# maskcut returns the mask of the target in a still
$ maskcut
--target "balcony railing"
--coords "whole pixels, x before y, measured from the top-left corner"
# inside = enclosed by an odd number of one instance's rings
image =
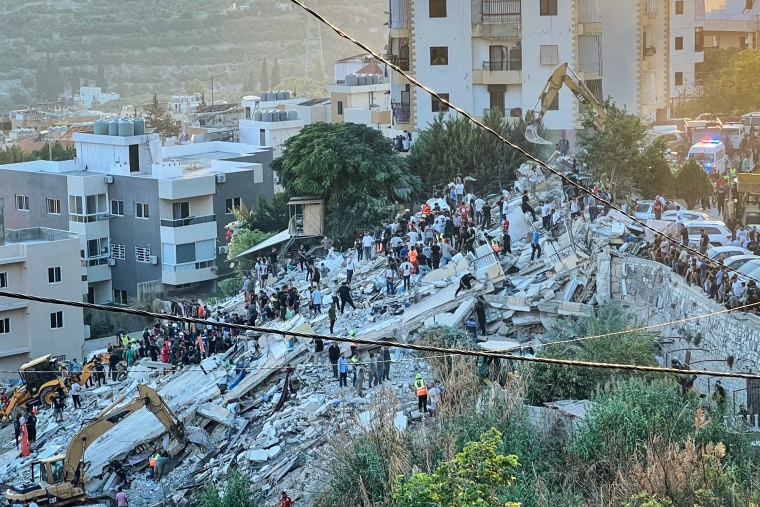
[[[410,113],[411,111],[410,104],[406,103],[392,103],[392,109],[395,122],[402,123],[408,123],[410,120]]]
[[[482,24],[519,24],[521,15],[521,0],[482,0]]]
[[[86,223],[90,223],[99,221],[108,220],[116,216],[106,212],[101,213],[91,214],[81,214],[69,213],[69,221],[73,222]]]
[[[408,71],[409,69],[409,59],[408,55],[389,55],[389,58],[392,63],[399,66],[401,70]]]
[[[161,226],[166,227],[173,227],[171,228],[182,227],[206,223],[216,221],[215,215],[207,215],[205,216],[194,216],[178,219],[171,220],[165,219],[161,219]]]
[[[522,70],[522,60],[498,60],[494,61],[483,61],[483,67],[482,67],[484,71],[511,71]]]

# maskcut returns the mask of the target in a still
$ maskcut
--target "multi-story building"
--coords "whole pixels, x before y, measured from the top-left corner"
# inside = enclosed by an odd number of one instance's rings
[[[705,46],[726,49],[730,48],[741,49],[749,48],[760,49],[758,38],[760,34],[760,2],[753,0],[725,0],[717,4],[713,3],[712,8],[707,12],[704,27],[704,36]]]
[[[79,257],[80,238],[71,232],[39,227],[2,230],[3,201],[0,197],[0,290],[67,300],[80,301],[86,289]],[[0,297],[0,370],[7,372],[14,370],[29,359],[48,354],[70,358],[80,358],[86,331],[81,308],[10,298]],[[13,200],[4,199],[6,203],[13,207]],[[24,201],[15,205],[25,206]]]
[[[43,226],[77,233],[80,238],[79,261],[85,270],[87,301],[126,304],[129,298],[147,299],[154,295],[191,287],[208,290],[217,278],[216,256],[226,254],[225,225],[234,219],[230,210],[244,202],[250,206],[260,196],[273,197],[272,150],[221,141],[163,147],[157,134],[134,134],[126,129],[123,136],[103,134],[103,125],[95,125],[97,134],[76,133],[73,137],[77,153],[76,160],[61,162],[40,161],[0,166],[1,196],[14,205],[5,211],[6,225],[16,228]]]
[[[341,60],[335,64],[335,84],[329,85],[327,90],[330,94],[332,123],[348,122],[362,124],[378,129],[386,135],[390,135],[391,118],[389,91],[390,93],[389,71],[373,58],[368,55]]]
[[[669,0],[473,0],[462,2],[451,0],[390,0],[389,38],[387,53],[391,60],[445,98],[477,116],[483,116],[489,109],[498,109],[508,116],[520,116],[535,106],[540,93],[556,66],[567,62],[598,98],[612,97],[618,105],[649,120],[667,116],[671,94],[671,23],[679,4],[696,4],[687,10],[694,16],[685,16],[676,23],[685,49],[688,21],[697,22],[700,0],[673,1]],[[423,130],[446,107],[395,72],[391,78],[394,130]],[[572,93],[564,88],[544,119],[547,128],[570,135],[581,126],[582,112]],[[678,55],[679,72],[693,72],[693,64],[699,57]],[[696,51],[696,31],[690,40]]]
[[[703,62],[705,42],[704,38],[705,14],[705,7],[704,0],[673,0],[671,8],[671,51],[670,74],[672,108],[680,100],[694,97],[699,91],[695,78],[695,72],[696,64]]]

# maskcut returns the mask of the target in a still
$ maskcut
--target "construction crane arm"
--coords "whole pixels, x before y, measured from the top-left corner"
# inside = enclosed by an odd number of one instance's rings
[[[187,433],[185,427],[176,415],[157,392],[146,385],[138,384],[139,397],[124,405],[116,406],[124,400],[123,396],[118,399],[107,408],[102,411],[95,419],[77,433],[68,446],[64,461],[62,481],[77,484],[82,478],[82,469],[84,453],[91,443],[131,414],[143,407],[156,416],[173,437],[183,443],[187,443]]]
[[[607,118],[606,112],[603,106],[568,64],[564,63],[555,69],[549,78],[540,95],[536,106],[533,111],[533,121],[526,130],[526,137],[529,141],[541,144],[552,144],[540,138],[537,133],[537,127],[542,121],[544,116],[551,106],[563,85],[568,87],[581,104],[593,108],[595,113],[593,120],[598,129],[602,129]]]

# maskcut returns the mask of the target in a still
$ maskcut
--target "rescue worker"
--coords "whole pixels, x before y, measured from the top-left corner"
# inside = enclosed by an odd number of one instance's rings
[[[427,396],[428,392],[422,374],[418,373],[416,375],[416,380],[414,385],[416,394],[418,399],[418,410],[422,413],[428,413],[427,404]]]

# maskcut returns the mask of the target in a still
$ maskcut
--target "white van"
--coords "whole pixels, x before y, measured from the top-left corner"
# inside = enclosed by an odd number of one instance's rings
[[[745,135],[750,135],[751,131],[760,129],[760,111],[754,111],[741,116],[741,120],[745,130]]]
[[[728,164],[728,159],[726,155],[726,147],[720,140],[706,139],[695,144],[690,148],[687,156],[687,160],[695,160],[701,164],[707,173],[716,172],[721,175],[726,172]]]

